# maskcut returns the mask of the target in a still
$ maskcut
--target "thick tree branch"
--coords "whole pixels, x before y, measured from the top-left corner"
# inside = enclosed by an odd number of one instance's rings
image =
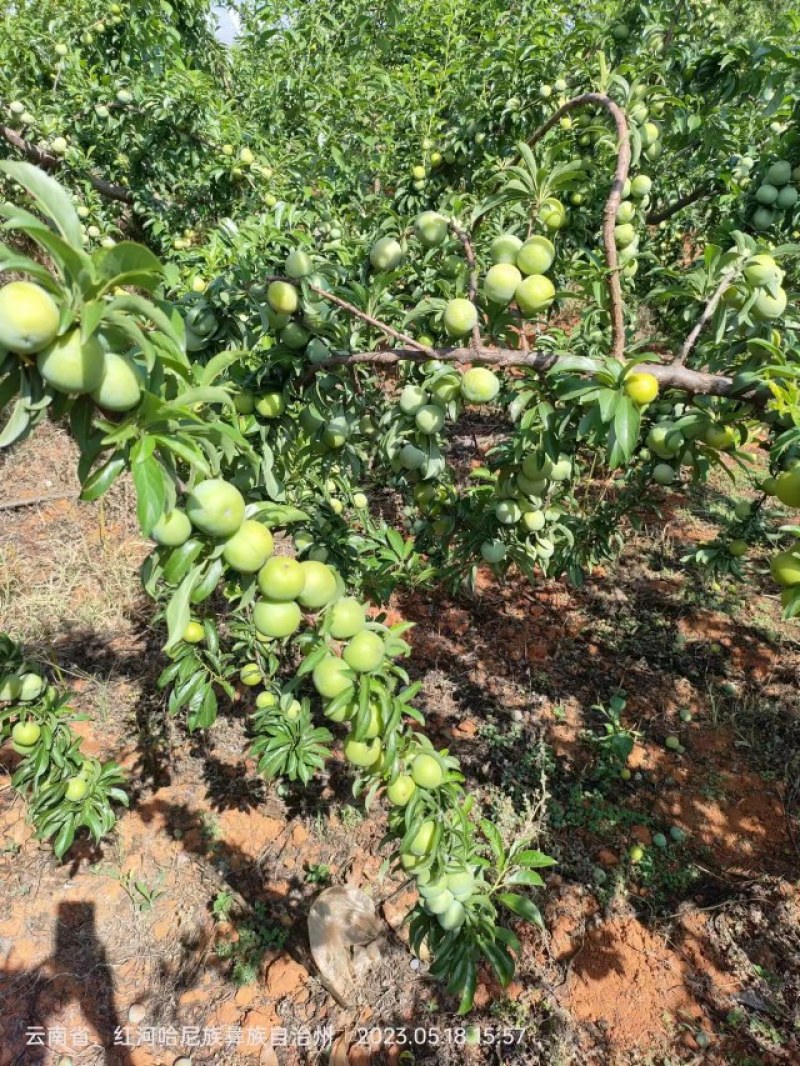
[[[617,104],[606,95],[595,93],[586,93],[564,103],[531,137],[528,142],[533,147],[565,114],[586,105],[593,105],[605,109],[615,121],[618,137],[618,149],[617,164],[611,190],[605,205],[603,215],[603,240],[608,271],[607,284],[609,293],[612,322],[612,355],[623,360],[625,352],[625,336],[623,302],[618,259],[614,234],[617,210],[621,201],[622,190],[628,177],[631,155],[629,133],[626,117]]]
[[[672,365],[677,366],[685,363],[706,323],[711,319],[724,293],[730,286],[734,277],[738,274],[740,268],[738,263],[731,266],[724,272],[717,288],[709,299],[699,319],[687,337]]]
[[[4,125],[0,125],[0,134],[12,145],[20,151],[31,161],[46,170],[54,170],[61,166],[62,160],[57,156],[43,150],[26,140],[16,131]],[[134,199],[132,193],[127,189],[87,172],[86,178],[96,191],[105,198],[115,200],[127,204],[132,204]]]
[[[714,191],[714,186],[709,183],[699,186],[690,192],[681,197],[672,204],[650,212],[645,217],[645,222],[649,225],[656,225],[667,220],[685,208],[700,200]]]
[[[551,352],[521,352],[508,349],[481,348],[478,352],[470,347],[462,348],[438,349],[421,352],[415,349],[382,350],[337,356],[311,366],[301,381],[303,385],[317,373],[336,366],[365,365],[390,366],[405,362],[424,362],[432,358],[456,364],[487,364],[498,367],[521,367],[539,371],[547,371],[561,364],[578,373],[592,375],[599,367],[599,363],[589,358],[577,358],[573,356],[560,356]],[[674,363],[670,365],[643,363],[635,366],[635,371],[650,373],[657,379],[661,388],[673,388],[690,394],[729,397],[735,393],[733,378],[690,369]],[[750,390],[745,393],[736,393],[737,398],[762,403],[762,395],[755,390]]]

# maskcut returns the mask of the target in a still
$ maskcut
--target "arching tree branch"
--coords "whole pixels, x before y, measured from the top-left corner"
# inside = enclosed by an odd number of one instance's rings
[[[709,195],[714,191],[714,186],[707,182],[681,197],[672,204],[650,212],[645,217],[645,222],[649,225],[656,225],[667,220],[682,210]]]
[[[614,234],[617,210],[620,204],[622,191],[629,172],[631,155],[629,133],[626,117],[618,105],[606,95],[595,93],[587,93],[567,101],[531,136],[528,142],[533,147],[566,113],[587,105],[598,106],[607,111],[615,121],[618,137],[618,149],[617,164],[611,189],[603,211],[603,238],[606,262],[608,269],[607,285],[609,293],[612,322],[612,354],[619,359],[624,358],[625,346],[624,311],[618,259]]]
[[[46,170],[53,170],[58,168],[62,161],[59,157],[43,150],[25,139],[16,131],[4,125],[0,125],[0,134],[12,145],[20,151],[30,160]],[[131,191],[123,187],[107,181],[88,172],[86,178],[95,190],[105,198],[132,205],[134,199]]]

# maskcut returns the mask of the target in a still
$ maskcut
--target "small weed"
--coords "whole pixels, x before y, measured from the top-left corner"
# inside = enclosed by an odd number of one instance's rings
[[[233,894],[222,889],[214,898],[211,906],[212,914],[216,921],[225,922],[229,920],[231,910],[234,902],[234,898]]]
[[[221,839],[221,828],[218,820],[215,815],[209,812],[204,812],[201,817],[201,832],[203,841],[206,847],[211,847]]]
[[[305,877],[306,882],[313,884],[328,884],[331,879],[331,868],[326,864],[308,864],[307,871]]]
[[[159,897],[163,895],[164,891],[161,886],[165,875],[160,874],[155,885],[151,887],[143,880],[135,879],[131,871],[120,876],[119,881],[128,895],[135,910],[141,913],[150,911]]]
[[[719,800],[725,798],[725,793],[722,777],[718,771],[710,769],[707,774],[702,783],[699,790],[701,795],[706,799],[715,800]]]
[[[265,903],[258,902],[251,915],[236,922],[234,933],[230,939],[223,939],[217,942],[215,949],[218,958],[231,961],[231,976],[235,984],[240,986],[252,983],[258,976],[262,961],[267,952],[283,948],[288,937],[288,931],[282,926],[270,919]],[[217,902],[225,893],[220,893],[212,905],[212,910]]]
[[[364,815],[361,810],[350,804],[344,804],[338,811],[338,817],[343,826],[349,830],[353,830],[362,824],[364,820]]]
[[[531,792],[541,786],[543,772],[548,775],[553,764],[552,754],[516,721],[499,723],[496,717],[490,716],[479,727],[479,736],[487,745],[491,756],[490,761],[499,770],[501,777],[499,788],[511,801],[516,811],[521,811],[530,798]]]
[[[593,705],[591,709],[602,718],[602,732],[586,729],[583,734],[584,738],[597,747],[600,753],[600,763],[598,768],[601,777],[611,773],[616,777],[627,762],[634,748],[636,741],[641,738],[641,734],[624,724],[621,717],[626,707],[625,692],[620,692],[609,699],[608,707],[601,703]]]

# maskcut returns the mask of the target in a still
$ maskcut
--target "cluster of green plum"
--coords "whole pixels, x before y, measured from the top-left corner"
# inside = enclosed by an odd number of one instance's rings
[[[787,295],[782,286],[784,274],[773,257],[764,251],[753,255],[745,262],[741,281],[731,284],[725,291],[722,298],[724,303],[731,308],[738,311],[746,307],[754,319],[761,321],[772,321],[782,316],[787,307]]]
[[[258,639],[266,639],[263,604],[298,603],[314,616],[297,642],[305,661],[297,676],[309,676],[328,720],[349,728],[342,745],[346,760],[376,785],[381,785],[391,807],[390,826],[395,837],[401,840],[400,861],[403,869],[416,875],[423,908],[436,917],[444,930],[456,930],[466,921],[466,904],[477,888],[473,871],[449,856],[442,844],[447,829],[446,805],[451,796],[457,762],[444,752],[436,752],[424,738],[407,730],[403,719],[409,708],[404,700],[395,698],[385,666],[409,647],[393,638],[387,627],[368,619],[366,603],[346,594],[337,570],[322,563],[272,556],[257,575],[262,598],[252,609]],[[293,686],[281,695],[267,687],[256,696],[255,722],[261,732],[269,732],[270,725],[279,721],[298,722],[303,712]],[[239,679],[246,687],[267,684],[260,665],[253,661],[242,666]],[[371,681],[368,699],[363,698],[363,681]],[[257,742],[254,751],[267,751],[268,745]],[[433,869],[444,870],[434,879]]]
[[[465,905],[479,889],[476,880],[476,874],[469,866],[457,864],[449,864],[440,876],[434,877],[429,870],[417,875],[417,887],[424,909],[437,918],[439,923],[445,931],[459,929],[466,919],[466,910]]]
[[[531,316],[547,309],[555,298],[555,288],[545,274],[551,267],[555,257],[555,249],[551,241],[543,235],[534,236],[523,242],[517,235],[505,233],[493,239],[490,250],[491,265],[484,280],[484,294],[491,307],[508,307],[513,301],[524,316]],[[453,340],[467,338],[478,324],[478,309],[472,300],[457,296],[447,302],[443,312],[442,323],[447,336]],[[424,211],[415,219],[414,232],[425,249],[444,245],[450,231],[449,220],[434,211]],[[384,271],[396,269],[402,260],[404,252],[400,240],[383,236],[371,248],[370,259],[374,269]],[[556,230],[565,224],[565,207],[556,199],[548,196],[540,206],[539,217],[548,229]]]
[[[85,220],[89,219],[91,215],[91,209],[85,204],[79,204],[76,209],[79,218],[82,220],[81,224],[82,244],[87,245],[92,241],[99,241],[100,246],[107,249],[113,248],[116,243],[115,239],[108,233],[104,235],[100,227],[93,223],[85,224]]]
[[[45,744],[52,748],[53,728],[49,725],[44,729],[39,719],[45,720],[47,715],[31,708],[44,696],[55,697],[57,693],[54,687],[48,685],[46,678],[28,664],[23,663],[19,669],[9,671],[0,676],[0,704],[6,704],[6,709],[0,712],[0,726],[3,718],[9,721],[8,714],[16,714],[17,720],[10,729],[10,737],[13,750],[26,759],[37,754],[40,745]],[[90,767],[87,763],[87,767],[74,774],[68,774],[63,782],[65,800],[72,802],[81,802],[89,790]]]
[[[8,106],[8,110],[11,122],[26,126],[33,126],[36,121],[35,116],[28,110],[23,102],[18,100],[12,100]]]
[[[524,241],[512,234],[506,233],[495,237],[490,248],[491,267],[487,271],[484,282],[484,294],[491,305],[506,307],[513,301],[523,316],[528,317],[546,310],[555,298],[555,287],[546,274],[551,268],[555,258],[555,246],[545,235],[534,235]],[[447,326],[447,310],[444,321]]]
[[[37,672],[27,669],[22,669],[7,672],[0,676],[0,703],[21,704],[31,703],[37,700],[45,690],[47,686],[45,678]],[[17,741],[16,735],[13,741]],[[26,743],[23,739],[22,743]]]
[[[375,424],[369,414],[357,415],[340,403],[334,403],[323,414],[309,406],[302,407],[298,419],[300,427],[309,438],[315,451],[326,452],[338,452],[350,442],[361,438],[368,439],[374,437],[377,431]]]
[[[431,446],[433,439],[443,430],[448,412],[456,415],[463,403],[476,405],[493,402],[500,391],[500,379],[486,367],[473,367],[463,373],[437,360],[431,360],[423,366],[427,377],[421,384],[411,383],[405,385],[398,397],[396,414],[391,423],[393,436],[386,450],[394,473],[405,472],[410,475],[417,475],[424,480],[434,476],[441,470]]]
[[[766,169],[760,183],[755,190],[754,199],[757,205],[752,216],[752,225],[758,230],[767,230],[773,225],[777,211],[790,211],[797,205],[799,193],[795,183],[800,182],[800,166],[792,167],[791,163],[785,160],[779,160],[774,162]]]
[[[213,310],[206,300],[199,299],[193,299],[189,304],[184,316],[185,342],[187,352],[203,351],[211,342],[218,329],[218,322]]]
[[[110,349],[111,340],[103,333],[95,333],[87,339],[82,338],[81,327],[62,320],[62,311],[49,292],[37,284],[26,281],[13,281],[0,288],[0,352],[4,349],[14,353],[27,365],[34,362],[42,379],[56,392],[72,395],[89,394],[97,405],[106,411],[125,412],[137,406],[140,401],[145,378],[143,370],[133,358]]]
[[[311,676],[317,693],[326,701],[326,715],[334,721],[344,722],[355,714],[357,706],[336,698],[346,694],[352,697],[358,675],[375,673],[383,666],[387,651],[385,639],[386,627],[367,620],[366,605],[354,597],[345,595],[344,580],[335,568],[316,560],[301,561],[289,556],[271,556],[258,572],[257,581],[261,596],[253,605],[253,619],[257,639],[263,642],[295,636],[304,620],[308,623],[311,640],[302,642],[306,654],[320,646],[317,637],[326,642],[326,653],[318,657]],[[261,685],[265,680],[257,663],[246,663],[240,671],[240,681],[247,686]],[[374,718],[366,734],[368,741],[378,736],[382,728],[382,719],[373,708]],[[260,693],[256,701],[258,707],[272,706],[275,700]],[[333,641],[344,643],[340,654],[333,650]]]
[[[572,459],[564,453],[555,460],[537,451],[531,451],[523,459],[519,467],[505,471],[500,475],[497,492],[500,497],[494,504],[494,514],[500,535],[482,542],[480,549],[481,557],[490,564],[499,564],[506,558],[507,546],[503,534],[522,530],[533,555],[544,562],[555,552],[554,541],[545,533],[548,523],[557,519],[561,513],[555,505],[545,506],[545,499],[554,489],[571,480],[573,471]]]
[[[649,118],[649,109],[644,97],[647,90],[645,86],[636,86],[632,93],[633,101],[628,113],[632,127],[641,142],[642,154],[647,161],[654,162],[660,158],[663,150],[660,125]],[[648,105],[659,112],[663,110],[663,103],[659,101]]]
[[[692,463],[694,444],[699,443],[716,452],[731,452],[741,443],[740,431],[734,426],[713,420],[710,416],[699,408],[693,411],[682,404],[674,406],[667,403],[653,411],[655,419],[645,438],[645,446],[650,455],[661,460],[653,466],[652,477],[656,484],[666,486],[675,482],[680,465]]]
[[[219,477],[198,482],[186,497],[185,509],[175,508],[163,515],[152,528],[150,535],[159,546],[172,549],[181,547],[192,537],[210,538],[219,557],[227,568],[240,575],[255,575],[263,598],[256,601],[252,611],[259,638],[266,641],[288,637],[300,629],[303,608],[316,611],[337,595],[339,585],[333,572],[319,561],[309,560],[301,563],[292,558],[274,555],[274,537],[264,523],[247,515],[247,504],[236,486]],[[202,641],[205,632],[200,622],[191,621],[182,638],[190,643]]]
[[[800,615],[800,541],[795,541],[791,547],[775,555],[770,562],[771,576],[782,589],[781,602],[790,617]],[[777,499],[788,508],[800,511],[800,459],[795,457],[788,460],[786,468],[774,476],[769,477],[761,483],[762,490],[768,495]]]
[[[371,672],[383,664],[384,642],[374,629],[367,628],[364,606],[344,594],[344,583],[336,570],[317,559],[299,560],[290,556],[274,555],[274,536],[262,521],[246,517],[247,508],[244,498],[236,486],[221,478],[202,480],[188,493],[184,509],[175,508],[161,517],[151,531],[151,537],[160,546],[172,549],[185,545],[190,537],[205,536],[214,541],[214,549],[228,569],[240,575],[254,575],[260,596],[253,604],[252,615],[257,638],[264,643],[293,636],[302,627],[304,612],[315,614],[330,606],[331,610],[326,614],[326,632],[337,639],[350,638],[343,656],[344,667],[360,672]],[[204,640],[204,628],[198,621],[190,621],[183,635],[185,642],[194,643]],[[260,671],[255,663],[243,667],[241,679],[245,684],[261,683]],[[329,664],[321,670],[320,676],[331,669]],[[255,682],[245,676],[256,674]]]
[[[280,344],[291,352],[302,353],[313,363],[325,362],[332,354],[324,340],[314,334],[327,320],[330,313],[330,306],[324,299],[314,300],[309,298],[301,299],[298,283],[303,279],[323,281],[314,277],[314,265],[309,253],[300,248],[295,248],[287,255],[284,266],[284,273],[289,280],[277,279],[270,282],[266,291],[266,317]]]
[[[231,176],[235,179],[240,179],[249,171],[268,179],[273,176],[273,168],[258,162],[255,155],[250,147],[245,145],[237,151],[233,144],[225,143],[219,149],[222,156],[231,161]],[[266,206],[274,206],[274,204]]]
[[[621,201],[617,209],[614,233],[615,244],[618,251],[618,261],[625,276],[633,276],[637,272],[638,264],[636,257],[639,250],[639,238],[634,225],[637,215],[637,209],[643,209],[649,201],[653,181],[648,175],[638,174],[634,178],[626,180],[621,195]]]

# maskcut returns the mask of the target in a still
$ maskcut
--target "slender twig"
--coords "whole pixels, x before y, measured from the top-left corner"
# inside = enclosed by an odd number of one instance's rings
[[[73,492],[45,494],[25,499],[16,499],[0,502],[0,511],[17,509],[30,506],[36,506],[41,503],[52,501],[67,499],[77,499],[80,493],[74,490]]]
[[[623,360],[625,352],[625,334],[623,301],[618,258],[614,234],[617,210],[621,201],[622,190],[628,177],[631,157],[629,133],[626,117],[618,105],[606,95],[595,93],[586,93],[565,102],[527,141],[530,146],[534,145],[567,113],[587,105],[602,107],[613,117],[618,135],[618,153],[614,179],[603,212],[603,241],[608,272],[607,278],[612,324],[612,355]]]
[[[456,220],[451,218],[449,224],[455,235],[462,244],[469,271],[468,291],[470,301],[475,305],[477,304],[478,286],[478,272],[474,248],[468,234],[462,228]],[[478,319],[472,329],[471,341],[473,349],[477,351],[481,349],[483,345],[479,321]]]
[[[58,157],[38,147],[25,139],[16,131],[4,125],[0,125],[0,133],[6,140],[20,151],[30,160],[46,170],[53,170],[61,166],[62,160]],[[129,204],[134,202],[133,194],[128,189],[110,182],[87,171],[86,178],[96,191],[106,198]]]
[[[390,366],[405,362],[423,362],[431,358],[456,364],[482,363],[498,367],[520,367],[538,371],[547,371],[565,363],[572,371],[589,376],[599,370],[599,362],[588,358],[577,361],[574,356],[560,356],[552,352],[522,352],[509,349],[483,348],[476,352],[471,346],[461,348],[420,350],[400,349],[382,350],[337,356],[310,366],[300,382],[302,386],[317,373],[334,367],[365,365]],[[640,363],[634,369],[638,372],[653,374],[662,388],[674,388],[693,395],[731,396],[735,391],[733,378],[694,370],[680,365]],[[742,393],[736,393],[738,399],[761,403],[764,397],[756,390],[752,389]]]
[[[352,315],[371,325],[383,333],[409,346],[417,352],[425,354],[427,358],[433,358],[434,349],[420,343],[413,338],[395,329],[386,323],[363,311],[352,304],[320,287],[307,283],[309,290],[340,307]],[[267,281],[282,281],[299,287],[299,282],[293,279],[280,276],[267,276]]]
[[[645,222],[649,225],[656,225],[672,217],[686,207],[690,206],[714,191],[714,185],[707,183],[697,187],[671,204],[648,213],[645,217]]]
[[[724,293],[730,286],[734,277],[738,274],[740,268],[738,263],[734,263],[724,272],[717,288],[708,300],[702,313],[697,322],[687,337],[673,362],[674,367],[685,363],[706,323],[711,319]]]

